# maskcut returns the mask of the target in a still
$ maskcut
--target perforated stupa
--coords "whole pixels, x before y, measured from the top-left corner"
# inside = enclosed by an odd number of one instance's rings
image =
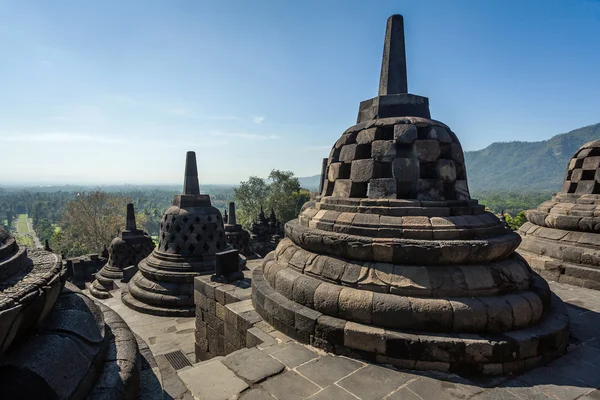
[[[560,299],[553,297],[548,285],[515,251],[521,238],[475,200],[470,198],[462,148],[456,136],[448,126],[430,118],[427,98],[407,93],[403,16],[393,15],[387,22],[379,95],[360,104],[357,124],[346,130],[334,145],[328,159],[320,197],[304,206],[297,220],[289,221],[285,227],[286,237],[253,273],[253,304],[260,315],[277,329],[296,339],[336,353],[409,368],[438,370],[469,374],[499,375],[520,372],[555,358],[565,351],[568,338],[568,316]]]
[[[534,269],[547,279],[596,289],[600,289],[600,139],[583,145],[575,154],[568,164],[563,186],[561,191],[535,209],[526,211],[527,222],[518,230],[524,240],[519,249],[520,254],[526,259]]]
[[[193,278],[201,274],[208,274],[215,271],[215,254],[228,248],[225,238],[223,221],[220,211],[212,206],[209,195],[200,194],[195,152],[187,152],[183,194],[175,196],[172,206],[164,212],[161,222],[158,247],[138,265],[139,271],[128,284],[128,293],[123,294],[123,302],[133,309],[157,315],[194,316],[195,312],[193,293]]]

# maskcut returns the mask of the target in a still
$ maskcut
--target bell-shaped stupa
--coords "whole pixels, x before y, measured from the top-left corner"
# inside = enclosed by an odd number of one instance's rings
[[[528,222],[518,229],[523,239],[518,251],[540,275],[547,279],[600,290],[600,140],[596,140],[583,145],[575,154],[568,165],[562,190],[547,201],[541,204],[534,210],[527,210],[526,215]]]
[[[470,196],[462,148],[457,137],[447,125],[431,119],[427,98],[407,93],[403,16],[393,15],[387,22],[379,95],[360,104],[357,124],[346,130],[332,148],[320,197],[304,206],[298,219],[286,223],[286,237],[253,273],[253,304],[260,315],[277,329],[296,339],[336,353],[416,369],[433,369],[460,373],[498,375],[520,372],[555,358],[565,351],[568,339],[568,316],[563,303],[552,294],[546,281],[536,274],[515,251],[521,238]]]
[[[151,253],[155,246],[150,236],[146,234],[143,230],[137,229],[133,203],[127,204],[126,227],[117,237],[113,239],[108,249],[108,260],[106,265],[96,274],[95,279],[90,288],[90,292],[94,297],[102,299],[111,297],[110,291],[114,289],[114,281],[123,279],[123,269],[132,266],[137,266],[140,261],[145,258]]]
[[[172,206],[164,212],[161,222],[158,247],[146,258],[138,264],[139,272],[128,282],[128,293],[124,293],[122,298],[124,303],[135,310],[157,315],[194,316],[195,312],[193,293],[193,278],[198,275],[213,273],[215,268],[215,254],[228,248],[225,238],[223,221],[220,211],[212,206],[209,195],[200,194],[195,152],[189,151],[186,158],[184,185],[184,193],[175,196]]]

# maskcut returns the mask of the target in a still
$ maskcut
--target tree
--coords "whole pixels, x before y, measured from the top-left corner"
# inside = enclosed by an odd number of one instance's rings
[[[525,215],[525,211],[519,211],[521,212],[517,213],[515,217],[513,217],[509,214],[505,214],[506,221],[511,230],[515,231],[519,229],[527,220]]]
[[[126,212],[126,205],[130,200],[126,197],[99,191],[94,191],[87,193],[80,193],[66,205],[62,218],[60,235],[54,235],[53,239],[57,242],[50,245],[57,252],[64,253],[70,256],[74,256],[94,252],[100,252],[104,246],[109,244],[114,237],[125,227]]]
[[[266,206],[266,200],[269,193],[269,186],[264,179],[255,176],[251,176],[247,181],[241,182],[239,187],[235,189],[234,196],[236,204],[236,212],[237,222],[241,224],[245,229],[248,229],[259,213],[261,206]]]
[[[285,223],[297,217],[303,204],[310,199],[310,194],[306,189],[302,189],[298,180],[291,171],[272,170],[268,177],[270,183],[259,177],[250,177],[248,181],[242,182],[239,187],[235,189],[235,197],[238,222],[248,229],[259,214],[261,206],[264,207],[267,217],[272,206],[280,222]]]

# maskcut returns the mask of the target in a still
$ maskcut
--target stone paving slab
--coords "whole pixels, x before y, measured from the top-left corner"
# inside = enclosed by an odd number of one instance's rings
[[[273,375],[280,373],[285,367],[282,363],[262,352],[256,348],[250,349],[243,349],[227,355],[223,360],[223,364],[239,376],[245,380],[254,383],[259,382]]]
[[[380,399],[393,400],[462,399],[485,400],[501,399],[514,400],[600,400],[600,330],[600,292],[563,284],[551,283],[552,290],[565,301],[571,318],[572,329],[568,353],[554,362],[516,377],[499,377],[474,381],[448,374],[395,369],[389,366],[376,365],[357,360],[336,356],[296,342],[279,331],[270,331],[266,325],[260,327],[274,339],[255,348],[241,351],[264,360],[256,364],[269,363],[268,358],[285,365],[280,372],[259,381],[231,364],[232,368],[228,368],[224,358],[220,357],[187,368],[176,373],[172,370],[168,373],[163,372],[165,360],[157,351],[184,349],[194,342],[194,335],[186,332],[193,319],[156,317],[140,314],[123,306],[118,298],[108,299],[134,331],[147,341],[160,367],[165,388],[171,387],[169,399],[198,399],[224,398],[217,389],[226,390],[231,399],[257,400],[318,399]],[[176,332],[185,332],[179,338]],[[184,384],[180,376],[186,377]],[[251,356],[244,362],[251,362]]]
[[[248,387],[248,384],[239,378],[218,359],[213,359],[198,364],[192,367],[179,371],[178,375],[193,395],[196,400],[227,400],[233,396],[237,395]]]

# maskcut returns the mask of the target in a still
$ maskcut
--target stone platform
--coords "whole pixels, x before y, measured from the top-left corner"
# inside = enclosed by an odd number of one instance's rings
[[[600,324],[600,292],[550,281],[551,290],[564,301],[571,320],[568,353],[559,359],[521,375],[505,377],[491,377],[469,380],[453,374],[438,372],[420,372],[395,367],[390,365],[366,362],[328,353],[310,346],[302,345],[260,320],[254,320],[256,313],[247,297],[249,291],[234,285],[213,284],[215,291],[225,304],[221,312],[228,325],[240,327],[247,320],[251,325],[245,346],[234,352],[194,363],[194,318],[159,317],[135,312],[123,305],[118,296],[101,301],[119,313],[135,333],[145,340],[154,354],[162,375],[167,398],[182,399],[296,399],[445,399],[572,400],[577,399],[588,400],[600,398]],[[194,366],[175,371],[166,360],[164,354],[181,349]],[[252,270],[260,260],[247,263]],[[215,299],[215,316],[219,302]]]

